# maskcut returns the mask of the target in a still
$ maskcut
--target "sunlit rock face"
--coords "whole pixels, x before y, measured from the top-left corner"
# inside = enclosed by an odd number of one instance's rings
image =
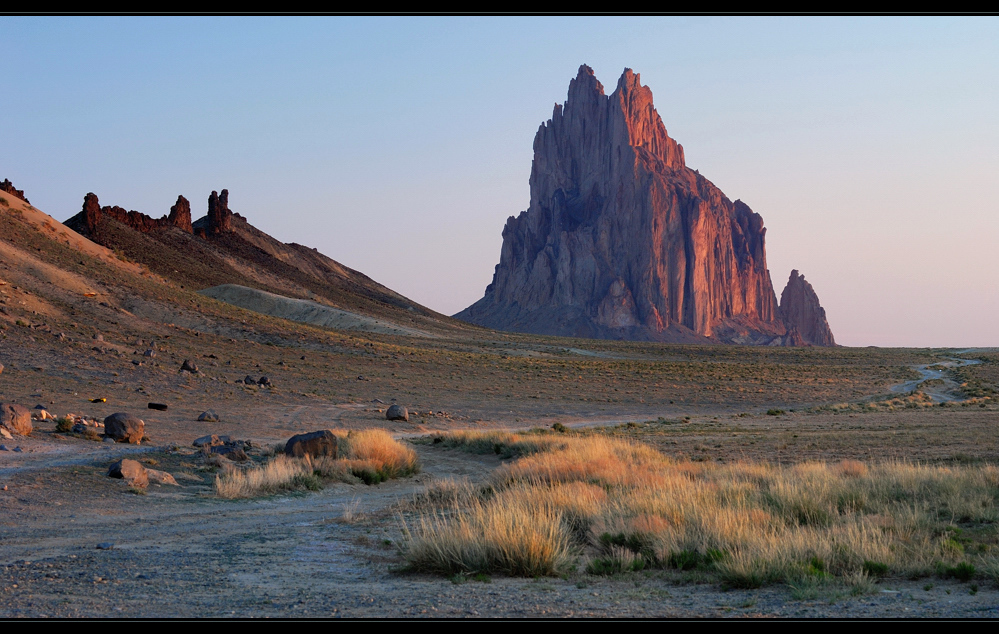
[[[764,220],[741,201],[732,202],[708,180],[685,165],[683,148],[669,136],[653,104],[652,90],[640,84],[640,76],[626,68],[610,96],[585,64],[569,84],[568,98],[539,129],[535,137],[529,208],[505,223],[500,261],[482,299],[455,316],[470,322],[499,329],[542,334],[661,341],[715,341],[752,344],[791,345],[806,343],[783,324],[766,263]]]

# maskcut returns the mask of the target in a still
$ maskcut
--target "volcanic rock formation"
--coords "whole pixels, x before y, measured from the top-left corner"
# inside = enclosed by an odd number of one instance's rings
[[[23,190],[17,190],[9,179],[5,179],[0,185],[0,190],[8,193],[30,204],[28,200],[25,196]]]
[[[685,165],[683,148],[669,136],[653,104],[651,89],[641,85],[639,75],[626,68],[609,97],[589,67],[584,65],[570,84],[565,106],[556,104],[551,120],[541,125],[535,137],[529,208],[505,224],[500,262],[483,298],[455,316],[476,324],[506,330],[558,335],[680,342],[706,341],[797,346],[808,341],[785,327],[766,264],[763,219],[740,201],[731,202],[713,183]]]
[[[818,298],[812,287],[797,270],[792,270],[788,282],[783,291],[781,297],[779,311],[782,320],[789,330],[796,331],[805,342],[813,345],[826,346],[836,346],[834,338],[826,319],[825,310],[820,306]]]
[[[127,226],[139,232],[147,233],[158,227],[175,226],[188,233],[192,233],[192,226],[190,204],[184,196],[178,196],[177,203],[171,207],[169,215],[156,219],[135,210],[128,211],[118,206],[107,206],[101,207],[97,195],[91,192],[85,196],[82,211],[65,222],[66,225],[88,236],[93,234],[104,216],[110,217]]]

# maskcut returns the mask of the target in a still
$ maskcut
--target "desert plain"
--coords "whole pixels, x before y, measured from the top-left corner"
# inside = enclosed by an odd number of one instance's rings
[[[796,582],[727,583],[708,564],[600,571],[601,535],[583,535],[569,554],[572,563],[552,574],[520,575],[497,570],[444,573],[412,564],[411,541],[420,517],[462,513],[459,505],[428,511],[429,491],[496,486],[495,474],[520,458],[505,451],[474,453],[440,441],[453,431],[514,432],[537,438],[605,438],[650,446],[671,462],[706,467],[751,463],[791,468],[811,464],[907,464],[954,469],[993,469],[999,456],[995,394],[999,380],[999,351],[967,350],[687,345],[561,338],[497,332],[429,314],[404,324],[399,313],[350,312],[341,327],[297,322],[218,301],[182,279],[158,273],[125,250],[116,252],[89,242],[24,202],[5,195],[0,221],[0,402],[42,407],[54,417],[35,418],[30,435],[3,439],[0,454],[0,617],[141,618],[150,617],[435,618],[936,617],[982,618],[999,616],[998,570],[981,565],[999,553],[997,522],[940,515],[942,538],[980,565],[962,578],[944,560],[904,574],[874,569],[850,582],[824,574],[820,561]],[[324,429],[346,432],[382,428],[417,454],[419,472],[370,485],[357,478],[306,480],[300,485],[231,500],[218,495],[216,481],[227,474],[250,471],[275,459],[291,436]],[[72,415],[96,422],[121,411],[143,419],[145,438],[138,444],[107,442],[96,428],[73,432],[65,421]],[[135,486],[107,476],[109,466],[124,457],[171,475],[176,483]],[[213,434],[245,441],[246,461],[232,461],[193,446],[194,439]],[[388,421],[385,412],[394,402],[409,409],[409,421]],[[197,420],[207,409],[218,413],[218,422]],[[180,370],[186,360],[197,372]]]

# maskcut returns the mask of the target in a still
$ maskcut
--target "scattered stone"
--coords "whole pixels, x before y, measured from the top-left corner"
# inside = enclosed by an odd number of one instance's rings
[[[155,357],[156,353],[154,352],[156,351],[151,348],[144,351],[143,354],[144,357]]]
[[[386,412],[386,419],[392,421],[409,421],[409,414],[406,407],[401,406],[397,404],[392,404]]]
[[[147,404],[147,408],[150,409],[160,411],[166,411],[168,408],[168,404],[156,403],[151,402]]]
[[[14,403],[0,403],[0,428],[5,429],[12,434],[23,435],[27,435],[31,433],[33,427],[29,410],[22,406]]]
[[[244,384],[251,385],[256,384],[257,382],[254,378],[249,375],[247,375],[243,380]]]
[[[258,380],[258,384],[262,386],[270,387],[271,386],[271,382],[269,378],[270,377],[264,376],[260,376],[262,377]]]
[[[338,439],[331,430],[322,430],[314,432],[296,435],[287,441],[285,448],[285,454],[292,457],[304,457],[329,456],[336,459],[338,449]]]
[[[105,550],[109,550],[113,548],[114,544],[111,542],[101,542],[96,545],[97,550],[98,549]]]
[[[12,451],[4,444],[0,444],[0,451]]]
[[[201,422],[220,422],[220,416],[213,410],[206,410],[199,415],[197,420]]]
[[[198,438],[193,442],[193,446],[198,447],[203,447],[207,446],[209,447],[226,445],[232,443],[230,436],[221,436],[213,434]]]
[[[115,413],[104,419],[105,435],[113,439],[117,442],[126,442],[132,444],[139,444],[143,438],[144,434],[144,421],[128,413]]]
[[[214,446],[210,447],[210,453],[221,455],[230,460],[240,462],[248,460],[248,457],[241,446],[230,445],[226,445]]]
[[[383,403],[385,402],[380,399],[376,398],[371,401],[372,403],[385,404]]]
[[[23,451],[21,447],[20,446],[16,446],[13,450],[13,452],[15,452],[19,453]]]
[[[185,359],[179,371],[185,371],[189,372],[193,374],[198,374],[198,369],[194,362],[188,359]]]
[[[123,459],[111,465],[106,476],[109,477],[123,479],[131,486],[146,487],[149,481],[147,469],[138,462],[130,459]]]
[[[147,468],[146,472],[149,483],[164,485],[180,486],[172,475],[163,471]]]

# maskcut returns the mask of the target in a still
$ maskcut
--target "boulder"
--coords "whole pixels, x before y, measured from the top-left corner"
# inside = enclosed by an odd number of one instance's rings
[[[114,413],[104,419],[104,424],[105,436],[113,439],[117,442],[124,442],[132,444],[139,444],[144,436],[144,421],[128,413]]]
[[[13,403],[0,403],[0,427],[12,434],[21,435],[26,435],[30,434],[33,428],[30,411],[23,406]]]
[[[229,436],[212,434],[200,437],[193,442],[194,447],[206,447],[221,446],[231,444],[232,440]]]
[[[294,436],[286,442],[285,454],[292,457],[304,457],[329,456],[336,459],[338,452],[338,437],[329,430],[322,430]]]
[[[225,444],[223,445],[209,446],[209,453],[221,455],[230,460],[241,462],[248,460],[248,458],[242,446],[235,444]]]
[[[147,478],[149,483],[165,485],[179,486],[174,477],[170,474],[164,471],[146,468],[146,472]]]
[[[397,404],[393,404],[386,410],[386,419],[392,421],[409,421],[409,413],[406,407],[401,406]]]
[[[137,461],[129,459],[123,459],[111,465],[107,474],[108,477],[123,479],[131,486],[146,487],[149,481],[148,474],[146,468]]]

